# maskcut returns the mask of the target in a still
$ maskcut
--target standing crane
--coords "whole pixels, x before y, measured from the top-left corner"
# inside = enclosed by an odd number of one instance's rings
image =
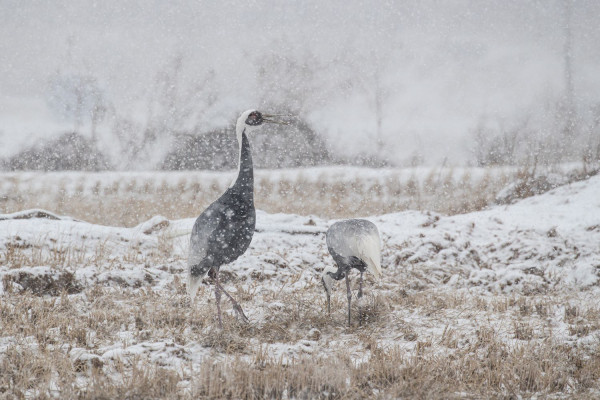
[[[337,269],[331,266],[326,266],[322,274],[322,283],[326,291],[328,312],[330,314],[330,299],[333,280],[340,280],[345,278],[347,291],[348,307],[348,325],[351,325],[351,293],[348,275],[352,268],[359,270],[360,274],[358,298],[362,298],[362,288],[363,274],[367,269],[378,278],[382,275],[381,264],[381,243],[378,229],[372,222],[362,219],[350,219],[334,223],[328,230],[326,234],[326,241],[329,251],[337,265]]]
[[[190,240],[190,247],[188,261],[188,275],[187,290],[193,302],[202,279],[208,272],[214,283],[219,326],[222,330],[222,321],[220,303],[222,292],[229,298],[237,315],[247,323],[248,319],[242,309],[233,297],[223,289],[219,279],[219,271],[221,266],[233,262],[245,252],[250,245],[255,228],[256,218],[253,195],[253,168],[251,152],[248,137],[249,133],[259,128],[265,123],[285,123],[274,119],[274,115],[263,114],[255,110],[249,110],[242,113],[236,124],[236,132],[239,145],[239,159],[237,176],[228,189],[197,218],[193,227]]]

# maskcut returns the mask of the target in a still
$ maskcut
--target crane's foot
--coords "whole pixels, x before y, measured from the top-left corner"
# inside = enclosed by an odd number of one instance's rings
[[[243,321],[241,322],[247,323],[251,322],[249,320],[243,311],[240,305],[236,303],[234,305],[233,303],[233,308],[236,313],[237,317]]]
[[[217,285],[222,292],[228,297],[232,304],[233,308],[236,313],[236,315],[244,322],[249,324],[249,320],[243,311],[241,307],[233,297],[226,291],[224,289],[220,284],[221,283],[217,283]]]
[[[348,278],[348,274],[346,274],[345,279],[347,291],[348,307],[348,326],[351,327],[351,299],[352,297],[350,287],[350,283]]]

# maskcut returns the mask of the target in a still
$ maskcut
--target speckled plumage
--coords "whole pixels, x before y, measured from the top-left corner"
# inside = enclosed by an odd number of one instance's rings
[[[243,132],[240,162],[240,172],[234,184],[218,199],[213,203],[196,219],[192,232],[190,242],[190,253],[188,261],[190,269],[190,275],[195,278],[204,276],[212,268],[219,269],[221,265],[233,262],[246,251],[251,242],[255,227],[256,217],[253,196],[253,176],[252,159],[247,135]]]
[[[254,205],[253,184],[253,169],[251,152],[248,137],[249,132],[260,127],[265,122],[277,122],[255,110],[248,110],[239,117],[236,126],[236,133],[239,145],[239,154],[238,173],[237,177],[227,190],[198,217],[194,224],[190,240],[190,247],[188,261],[188,279],[187,290],[193,301],[202,279],[207,273],[213,279],[215,287],[215,293],[219,326],[222,327],[221,311],[220,306],[221,293],[225,294],[231,301],[236,312],[244,321],[248,320],[235,299],[224,290],[219,281],[219,271],[222,265],[233,262],[245,252],[250,244],[255,230],[256,216]]]

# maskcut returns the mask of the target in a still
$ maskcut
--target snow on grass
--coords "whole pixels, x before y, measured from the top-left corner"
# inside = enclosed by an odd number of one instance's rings
[[[350,167],[346,166],[280,170],[255,170],[255,189],[257,206],[271,213],[283,212],[288,214],[317,215],[324,217],[346,217],[358,214],[379,214],[408,209],[430,209],[448,213],[472,211],[487,205],[504,186],[509,176],[514,174],[515,168],[428,168],[378,169]],[[134,226],[158,214],[164,215],[171,219],[178,219],[196,215],[226,189],[232,178],[232,172],[190,171],[162,172],[108,172],[104,173],[58,172],[45,173],[9,172],[0,174],[0,199],[5,213],[41,207],[60,214],[100,224],[118,226]]]
[[[379,378],[410,367],[417,360],[436,371],[435,359],[463,363],[459,369],[468,371],[467,360],[486,362],[497,351],[518,363],[517,351],[526,351],[520,360],[547,352],[556,356],[556,369],[565,368],[572,383],[552,386],[540,371],[536,384],[527,384],[525,371],[499,376],[497,383],[454,380],[454,391],[484,395],[507,393],[508,376],[518,376],[514,393],[587,393],[595,387],[598,375],[588,371],[585,379],[571,363],[576,357],[597,362],[600,309],[598,305],[600,266],[600,177],[594,177],[506,206],[495,206],[479,212],[449,216],[428,212],[411,211],[367,217],[378,225],[383,241],[383,278],[379,281],[366,274],[366,297],[353,303],[353,327],[347,327],[344,283],[335,284],[331,317],[327,317],[320,272],[333,261],[327,252],[324,233],[333,221],[313,216],[258,212],[256,232],[247,253],[221,270],[225,288],[238,299],[251,321],[247,326],[237,322],[225,298],[225,331],[216,330],[213,288],[207,279],[193,305],[185,295],[187,245],[194,218],[171,220],[158,216],[131,228],[103,226],[39,211],[0,215],[0,268],[3,328],[0,340],[0,361],[14,369],[23,354],[51,353],[64,358],[65,368],[73,368],[77,390],[91,394],[90,371],[101,374],[113,385],[127,380],[140,364],[159,376],[162,372],[176,381],[173,391],[190,398],[210,387],[217,391],[225,389],[201,379],[219,370],[224,382],[257,369],[278,371],[276,367],[295,371],[300,362],[318,370],[329,363],[341,363],[329,377],[338,390],[349,390],[361,381],[356,372],[362,368],[375,371],[365,395],[398,394],[391,381]],[[58,369],[49,371],[34,393],[56,390]],[[419,393],[433,395],[424,384]],[[134,387],[152,387],[149,380]],[[385,354],[395,354],[393,361]]]

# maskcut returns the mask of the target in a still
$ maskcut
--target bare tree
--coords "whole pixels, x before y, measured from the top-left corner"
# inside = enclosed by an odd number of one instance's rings
[[[74,73],[72,74],[57,71],[50,78],[48,84],[48,91],[47,102],[49,106],[56,114],[65,119],[73,122],[73,132],[79,132],[84,124],[90,123],[90,133],[92,141],[97,141],[97,126],[105,117],[109,106],[105,96],[97,80],[94,76]]]
[[[332,158],[325,141],[311,126],[304,116],[311,109],[318,106],[319,102],[317,93],[323,93],[319,80],[324,66],[310,50],[306,50],[300,59],[290,55],[281,55],[273,53],[269,56],[256,59],[259,66],[257,77],[260,89],[260,105],[266,109],[295,116],[294,123],[286,127],[274,126],[267,127],[257,134],[252,145],[258,150],[254,155],[257,165],[270,168],[293,167],[317,165],[331,162]]]
[[[592,111],[592,120],[586,128],[586,138],[583,151],[583,165],[585,173],[596,171],[600,168],[600,103]]]
[[[184,73],[185,64],[183,55],[177,55],[161,68],[156,75],[146,103],[146,110],[145,121],[141,123],[134,121],[128,116],[115,115],[113,129],[118,139],[125,164],[137,164],[146,167],[152,167],[168,153],[176,140],[184,135],[196,134],[203,131],[202,126],[203,117],[216,102],[218,98],[215,84],[216,74],[214,70],[210,69],[203,74],[200,79],[189,80]]]
[[[189,131],[199,125],[202,117],[206,112],[217,100],[216,88],[214,88],[215,70],[209,69],[201,79],[190,82],[185,80],[183,73],[184,59],[182,55],[177,55],[157,73],[147,105],[147,110],[146,126],[144,134],[144,142],[152,144],[161,136],[171,137],[178,132]]]
[[[496,130],[482,121],[478,125],[474,132],[474,150],[476,162],[478,166],[506,165],[514,165],[522,161],[518,158],[526,158],[526,154],[519,154],[519,147],[529,136],[529,124],[530,116],[526,115],[517,123],[508,127],[504,121],[498,121]]]
[[[573,5],[572,0],[563,0],[564,24],[564,34],[565,38],[563,51],[565,88],[563,110],[564,116],[563,135],[568,139],[573,139],[576,133],[576,111],[574,101],[573,66],[572,20]]]

